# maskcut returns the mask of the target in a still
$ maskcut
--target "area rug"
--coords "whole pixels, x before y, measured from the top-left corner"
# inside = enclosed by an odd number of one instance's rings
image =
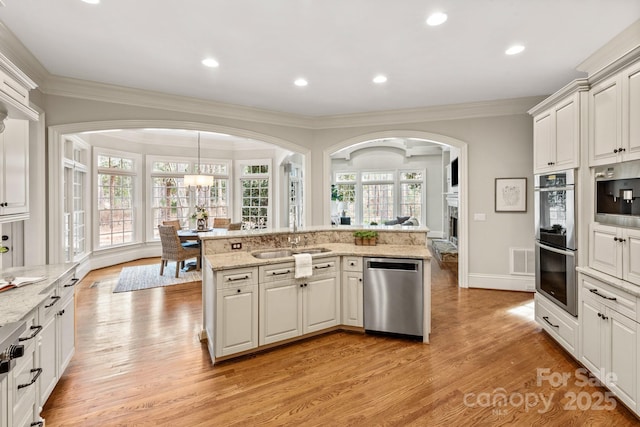
[[[114,293],[131,291],[168,286],[197,281],[201,281],[201,271],[192,270],[186,271],[180,270],[178,279],[175,276],[175,263],[169,263],[164,270],[164,274],[160,277],[160,263],[155,264],[145,265],[130,267],[124,267],[121,271],[117,285],[113,291]]]

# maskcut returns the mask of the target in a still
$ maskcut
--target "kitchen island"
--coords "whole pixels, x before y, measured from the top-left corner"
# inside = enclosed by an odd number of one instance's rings
[[[430,328],[430,264],[431,254],[427,247],[427,227],[378,227],[378,244],[374,246],[358,246],[354,244],[353,231],[360,228],[350,227],[314,227],[292,232],[288,230],[215,232],[199,234],[203,244],[203,327],[201,338],[206,341],[213,363],[316,335],[342,329],[363,332],[363,258],[368,257],[423,259],[423,342],[428,344]],[[313,275],[305,278],[295,278],[294,253],[311,253]]]

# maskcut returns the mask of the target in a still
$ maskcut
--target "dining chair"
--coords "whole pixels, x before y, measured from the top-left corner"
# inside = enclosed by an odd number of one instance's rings
[[[227,228],[229,230],[241,230],[242,228],[242,222],[238,222],[236,223],[230,223]]]
[[[184,267],[184,262],[188,259],[196,257],[196,269],[200,271],[201,261],[201,251],[200,247],[185,247],[181,242],[175,227],[171,225],[158,225],[162,248],[160,275],[163,275],[165,265],[167,265],[168,261],[176,261],[176,269],[175,278],[179,277],[179,271],[181,267]]]
[[[213,228],[228,228],[229,224],[231,223],[231,219],[229,218],[214,218],[213,224]]]
[[[163,223],[163,225],[170,225],[175,227],[177,229],[175,230],[180,230],[182,228],[181,224],[179,220],[164,220]]]

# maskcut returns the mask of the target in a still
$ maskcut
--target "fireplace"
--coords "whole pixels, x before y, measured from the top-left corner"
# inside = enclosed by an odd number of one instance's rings
[[[458,208],[455,206],[448,206],[448,239],[452,244],[457,246],[458,240]]]

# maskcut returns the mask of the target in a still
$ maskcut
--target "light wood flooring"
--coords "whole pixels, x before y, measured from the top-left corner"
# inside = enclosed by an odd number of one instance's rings
[[[597,402],[606,390],[598,387],[576,385],[578,365],[533,322],[533,295],[526,293],[456,288],[453,271],[443,270],[433,261],[432,333],[430,345],[394,338],[347,332],[335,332],[276,349],[212,366],[206,347],[197,340],[201,325],[201,295],[200,282],[117,294],[111,293],[123,265],[157,262],[154,258],[94,271],[82,281],[77,292],[75,357],[42,411],[48,426],[251,426],[256,425],[333,426],[409,425],[422,426],[584,426],[638,426],[638,420],[620,404],[609,410],[610,403]],[[565,385],[552,388],[547,380],[537,386],[537,368],[571,376]],[[500,392],[507,396],[507,403],[501,405]],[[542,399],[552,401],[546,410]]]

